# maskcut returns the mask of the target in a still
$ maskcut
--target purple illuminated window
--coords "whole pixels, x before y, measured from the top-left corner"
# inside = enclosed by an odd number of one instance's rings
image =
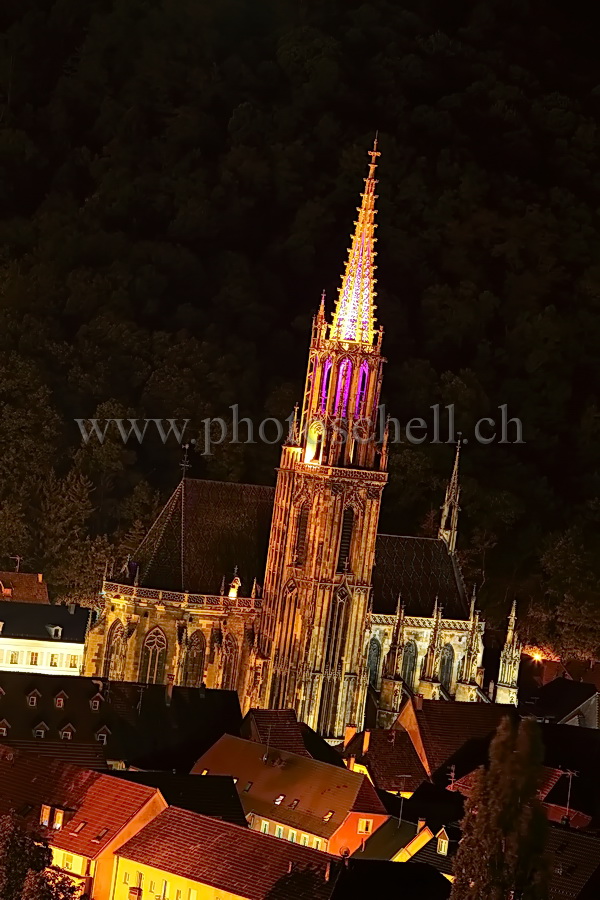
[[[364,402],[366,394],[368,382],[368,363],[363,362],[360,369],[356,402],[355,415],[361,417],[364,413]]]
[[[337,416],[346,417],[348,404],[349,393],[352,371],[350,360],[344,359],[341,363],[339,370],[336,393],[335,409]]]
[[[321,390],[321,412],[325,412],[327,401],[331,373],[332,363],[331,359],[327,359],[324,366],[323,370]]]

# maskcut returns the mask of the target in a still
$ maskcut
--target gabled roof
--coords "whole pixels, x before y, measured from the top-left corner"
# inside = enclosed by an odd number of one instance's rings
[[[534,703],[523,704],[523,712],[541,719],[548,719],[558,723],[576,713],[581,706],[597,694],[597,689],[595,685],[584,682],[574,681],[569,678],[559,677],[540,688]]]
[[[195,760],[226,731],[238,732],[241,722],[239,699],[235,691],[174,687],[169,701],[166,687],[85,677],[36,674],[0,671],[0,717],[11,725],[3,743],[33,742],[32,727],[43,720],[49,729],[45,739],[39,739],[39,752],[44,753],[43,742],[61,743],[60,758],[80,761],[75,754],[101,747],[103,760],[121,760],[142,769],[158,769],[188,773]],[[71,741],[60,741],[60,729],[69,722],[77,729]],[[33,690],[39,691],[36,708],[28,707],[26,696]],[[56,708],[55,698],[62,689],[67,695],[62,708]],[[97,733],[108,728],[106,746],[98,744]],[[97,712],[91,708],[93,698],[101,698]]]
[[[17,602],[49,604],[47,583],[46,585],[41,574],[18,572],[8,572],[2,571],[0,575],[0,595],[5,599]]]
[[[366,776],[308,758],[225,734],[219,741],[197,761],[191,772],[200,775],[205,769],[210,774],[230,775],[238,779],[236,785],[246,813],[251,812],[328,839],[337,831],[350,812],[387,815],[384,807]],[[282,795],[281,802],[275,802]]]
[[[352,857],[340,874],[332,900],[357,900],[368,897],[397,898],[401,900],[446,900],[450,896],[451,884],[442,874],[429,865],[415,864],[411,866],[385,861]]]
[[[83,607],[27,602],[2,601],[0,605],[0,620],[3,624],[0,633],[0,643],[2,638],[20,638],[59,644],[62,642],[83,644],[92,613],[91,609]],[[56,638],[52,634],[55,627],[60,628],[60,636]]]
[[[452,701],[420,700],[420,705],[411,697],[401,710],[397,722],[405,727],[411,736],[415,748],[421,757],[419,741],[433,777],[443,766],[439,776],[447,781],[447,769],[454,761],[455,755],[461,754],[465,761],[463,770],[457,773],[458,777],[473,768],[471,756],[476,760],[475,766],[481,764],[486,760],[489,739],[505,716],[516,716],[516,709],[508,705]],[[411,728],[410,721],[416,721],[416,729]]]
[[[361,732],[356,734],[342,751],[342,757],[347,760],[354,756],[356,762],[366,767],[375,786],[380,790],[403,792],[414,791],[427,776],[423,766],[407,732],[402,729],[373,729],[369,732]],[[368,734],[368,750],[362,751]]]
[[[219,594],[224,577],[227,585],[233,577],[235,566],[241,581],[240,596],[250,597],[254,577],[262,581],[265,565],[274,495],[274,487],[192,479],[185,478],[177,487],[133,557],[133,562],[139,566],[139,585],[167,590],[212,594]]]
[[[247,713],[242,723],[241,736],[250,740],[303,756],[310,756],[305,746],[295,710],[291,709],[272,710],[252,708]]]
[[[163,772],[136,772],[127,771],[112,774],[134,783],[145,785],[159,790],[169,806],[175,806],[189,811],[229,822],[247,828],[247,823],[241,803],[232,778],[225,776],[208,776],[201,777]]]
[[[159,869],[249,900],[326,900],[331,897],[336,876],[342,862],[328,854],[178,808],[171,807],[154,819],[117,852],[123,858]]]
[[[445,543],[441,539],[378,534],[376,544],[375,566],[373,572],[373,608],[376,613],[395,613],[399,596],[404,605],[406,615],[413,616],[431,617],[436,597],[443,608],[443,616],[447,619],[469,619],[469,604],[456,558],[449,553]]]
[[[456,824],[445,825],[443,829],[448,840],[448,850],[446,855],[438,853],[438,838],[440,835],[440,831],[435,831],[432,838],[410,857],[407,862],[414,864],[422,863],[429,864],[445,875],[452,874],[454,859],[461,835],[460,829]]]
[[[600,838],[595,835],[556,826],[551,826],[548,831],[547,850],[549,865],[549,900],[595,900],[600,894]]]
[[[149,801],[159,793],[155,789],[75,766],[51,758],[24,754],[14,748],[0,745],[0,810],[3,814],[12,809],[21,812],[24,822],[34,827],[39,824],[41,805],[47,805],[65,810],[64,826],[59,830],[48,829],[48,835],[53,846],[94,859]],[[86,826],[74,833],[83,821]]]

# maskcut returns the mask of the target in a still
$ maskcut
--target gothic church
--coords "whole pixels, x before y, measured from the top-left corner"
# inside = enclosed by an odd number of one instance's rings
[[[445,498],[437,539],[378,534],[380,504],[387,479],[387,436],[377,441],[377,415],[383,368],[383,331],[375,322],[375,219],[377,146],[373,150],[344,275],[331,323],[327,320],[323,299],[313,325],[303,402],[298,418],[282,450],[275,488],[183,478],[134,556],[128,576],[103,582],[100,618],[87,637],[86,674],[116,679],[237,690],[244,713],[249,707],[294,708],[300,719],[332,741],[342,738],[346,724],[363,725],[368,694],[376,704],[378,725],[392,725],[406,697],[414,693],[442,701],[492,702],[484,689],[482,664],[484,623],[466,592],[456,554],[459,501],[459,449]],[[520,650],[513,606],[493,700],[516,704]]]

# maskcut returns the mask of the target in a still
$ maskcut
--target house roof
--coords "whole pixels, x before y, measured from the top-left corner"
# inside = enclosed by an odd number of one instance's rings
[[[444,778],[447,774],[446,770],[453,760],[454,755],[460,753],[463,760],[474,755],[478,765],[485,760],[489,739],[505,716],[516,716],[515,708],[507,705],[464,702],[445,702],[434,700],[422,700],[420,709],[416,709],[416,702],[410,698],[405,705],[412,704],[426,756],[429,762],[432,774],[444,767],[444,772],[438,774]],[[465,762],[464,771],[471,771]],[[401,721],[404,707],[400,714]]]
[[[595,900],[600,894],[600,836],[557,826],[550,826],[547,842],[547,854],[549,862],[549,900]]]
[[[242,737],[302,756],[310,756],[305,746],[302,733],[297,718],[295,710],[291,709],[271,710],[251,708],[242,722],[241,733]]]
[[[559,677],[540,688],[535,701],[523,705],[523,712],[541,719],[550,719],[559,723],[564,719],[575,713],[583,704],[597,694],[597,687],[590,683],[575,681],[569,678]]]
[[[84,643],[88,626],[92,613],[91,609],[73,605],[69,606],[29,602],[17,602],[11,601],[0,601],[0,622],[2,626],[0,632],[0,644],[3,638],[17,638],[56,643]],[[53,628],[61,629],[55,638]]]
[[[186,775],[163,772],[114,772],[113,775],[137,784],[142,784],[159,790],[169,806],[175,806],[186,810],[229,822],[247,828],[247,823],[241,803],[232,778],[225,776],[207,776],[200,778],[194,775]]]
[[[328,854],[178,808],[171,807],[154,819],[119,850],[120,857],[143,864],[252,900],[326,900],[332,896],[335,874],[342,863]]]
[[[8,723],[7,736],[1,739],[8,744],[33,741],[35,727],[42,721],[49,727],[44,739],[35,740],[38,744],[60,742],[60,757],[69,759],[83,747],[101,747],[96,737],[100,730],[107,729],[107,740],[101,751],[105,760],[121,760],[142,769],[175,770],[187,774],[197,758],[227,730],[237,733],[242,722],[237,692],[174,686],[170,700],[165,685],[149,685],[127,682],[115,682],[94,678],[0,671],[0,718]],[[71,741],[61,741],[60,732],[69,722],[75,729]],[[39,694],[35,708],[28,705],[27,697],[35,689]],[[64,693],[62,706],[57,708],[55,698]],[[98,710],[92,708],[93,698],[98,699]]]
[[[66,810],[65,820],[61,830],[47,829],[51,844],[61,849],[91,858],[96,858],[124,827],[158,792],[152,788],[72,765],[50,758],[25,754],[11,747],[0,745],[0,810],[5,813],[14,808],[31,827],[38,826],[42,804]]]
[[[369,859],[390,860],[415,837],[417,830],[416,824],[397,817],[390,817],[387,822],[382,824],[353,855],[360,858]]]
[[[409,866],[386,861],[354,857],[348,860],[348,865],[340,873],[333,896],[333,900],[362,900],[368,896],[387,897],[397,897],[403,900],[446,900],[450,895],[451,883],[430,865],[416,864]]]
[[[197,761],[191,772],[200,775],[206,768],[209,774],[227,774],[238,779],[236,785],[246,813],[253,813],[328,839],[338,830],[350,812],[387,815],[384,807],[366,776],[303,756],[276,749],[225,734],[219,741]],[[281,796],[280,803],[274,802]]]
[[[0,595],[5,599],[9,599],[16,602],[37,603],[49,604],[48,589],[41,574],[18,572],[4,572],[0,573]]]
[[[407,732],[402,729],[373,729],[369,732],[361,732],[356,734],[342,751],[342,757],[347,760],[355,756],[356,762],[366,767],[374,784],[378,789],[395,792],[414,791],[427,776],[423,766]],[[368,734],[368,749],[364,753],[363,748],[366,734]]]
[[[241,583],[240,596],[250,596],[254,577],[263,580],[274,496],[274,487],[185,478],[181,481],[133,556],[133,560],[139,567],[139,585],[167,590],[212,594],[220,593],[223,579],[231,581],[236,567]]]
[[[446,544],[440,539],[378,534],[376,544],[375,566],[373,572],[373,612],[395,613],[399,596],[404,604],[406,615],[431,617],[436,597],[443,608],[443,614],[445,619],[469,619],[469,607],[464,586],[456,558],[448,552]]]
[[[448,839],[448,851],[446,855],[438,853],[438,832],[442,829],[433,830],[433,836],[422,848],[413,854],[407,861],[414,864],[423,863],[431,865],[441,873],[445,875],[450,875],[453,871],[453,862],[461,835],[460,828],[454,824],[442,826]]]

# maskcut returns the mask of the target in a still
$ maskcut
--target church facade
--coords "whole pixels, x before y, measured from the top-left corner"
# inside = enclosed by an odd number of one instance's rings
[[[380,506],[388,477],[387,428],[379,438],[378,410],[383,371],[383,329],[375,321],[375,218],[377,150],[374,146],[339,296],[330,322],[323,301],[313,323],[303,404],[282,450],[275,488],[194,480],[184,477],[135,555],[124,577],[103,583],[102,614],[88,635],[86,674],[134,681],[167,682],[238,690],[243,711],[255,706],[296,709],[299,718],[331,741],[343,736],[346,724],[362,726],[368,697],[377,705],[377,723],[388,727],[396,718],[404,699],[414,693],[440,700],[516,703],[520,650],[513,607],[494,697],[484,691],[482,665],[484,624],[465,588],[456,554],[459,502],[459,446],[445,499],[437,539],[378,534]]]

